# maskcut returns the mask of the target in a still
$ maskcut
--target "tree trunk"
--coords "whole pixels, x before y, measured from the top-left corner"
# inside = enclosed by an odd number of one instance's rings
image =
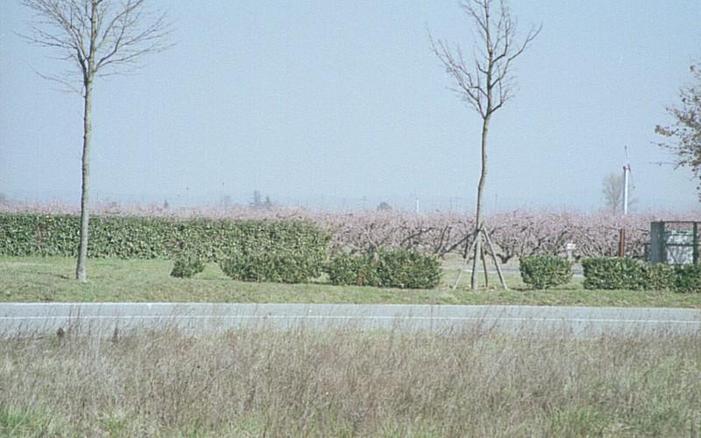
[[[82,170],[80,234],[76,272],[76,279],[81,282],[87,282],[86,268],[88,249],[89,219],[89,177],[90,151],[92,132],[92,103],[93,81],[95,74],[95,54],[98,35],[99,20],[97,0],[90,0],[90,37],[88,55],[81,64],[83,71],[84,100],[83,135]]]
[[[82,164],[81,216],[80,217],[80,238],[77,263],[76,272],[76,279],[83,283],[87,281],[86,265],[88,245],[89,213],[88,203],[89,201],[89,167],[90,147],[92,132],[92,81],[86,81],[84,95],[84,115],[83,120],[84,126],[83,141]]]
[[[482,201],[487,173],[487,137],[491,115],[488,113],[483,120],[481,140],[481,173],[478,185],[475,220],[476,234],[476,244],[474,245],[473,262],[471,277],[471,289],[475,291],[478,287],[477,280],[477,275],[479,261],[482,250],[483,226],[482,215]]]

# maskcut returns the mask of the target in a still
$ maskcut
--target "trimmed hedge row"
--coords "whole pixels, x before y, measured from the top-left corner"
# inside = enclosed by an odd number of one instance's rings
[[[646,285],[644,278],[644,265],[636,260],[629,258],[605,257],[591,258],[582,260],[582,265],[585,279],[583,285],[585,289],[629,289],[638,290],[645,289]]]
[[[649,264],[631,258],[600,257],[586,259],[582,261],[584,272],[584,289],[621,289],[644,290],[674,290],[680,292],[701,292],[701,266],[697,265],[673,266],[662,264]]]
[[[299,283],[318,277],[322,273],[330,236],[313,223],[295,220],[221,220],[203,219],[181,220],[168,218],[97,216],[90,219],[89,257],[115,257],[127,259],[143,259],[168,258],[174,261],[172,277],[189,278],[203,271],[205,262],[217,262],[225,274],[236,280]],[[13,256],[76,256],[79,236],[79,217],[70,215],[0,214],[0,255]],[[341,258],[331,261],[331,277],[339,284],[364,284],[388,287],[429,288],[437,286],[440,278],[440,264],[437,259],[408,251],[380,251],[370,260],[351,266],[342,267]],[[361,270],[366,269],[369,275],[366,280],[353,266]]]
[[[566,284],[572,279],[572,263],[565,258],[554,256],[531,256],[520,258],[519,264],[521,276],[524,282],[536,289],[546,289],[555,286]]]
[[[333,285],[348,285],[403,288],[416,289],[428,289],[436,287],[439,283],[442,272],[439,260],[433,256],[423,255],[414,251],[398,249],[391,250],[379,250],[371,254],[361,255],[340,254],[331,259],[326,270]]]
[[[284,250],[317,259],[325,252],[330,236],[311,222],[292,220],[222,220],[200,219],[182,220],[165,218],[97,216],[90,219],[88,253],[90,257],[113,257],[132,259],[176,258],[182,253],[195,255],[207,261],[220,261],[240,252]],[[0,214],[0,255],[11,256],[76,256],[79,237],[79,217],[70,215]]]
[[[582,259],[585,280],[583,285],[585,289],[608,289],[651,290],[673,290],[679,292],[701,292],[701,265],[672,266],[664,264],[652,264],[629,258],[607,257]],[[572,279],[571,263],[562,257],[546,256],[534,256],[520,258],[520,269],[522,278],[525,283],[536,289],[544,289],[549,287],[568,283]]]

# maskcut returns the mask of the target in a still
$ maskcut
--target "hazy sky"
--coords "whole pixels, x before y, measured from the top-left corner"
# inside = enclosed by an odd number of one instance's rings
[[[143,69],[128,76],[106,78],[97,82],[94,103],[93,194],[98,199],[185,202],[206,202],[228,195],[235,202],[247,202],[256,188],[276,201],[331,206],[345,200],[351,206],[383,200],[408,204],[415,195],[427,206],[463,205],[472,208],[479,171],[480,118],[447,89],[451,82],[429,48],[427,29],[436,37],[462,43],[469,53],[474,40],[468,22],[454,0],[256,1],[155,1],[151,5],[167,10],[174,27],[174,48],[145,60]],[[678,88],[690,79],[689,64],[701,56],[701,0],[650,0],[511,1],[522,35],[530,25],[543,23],[543,31],[516,65],[518,88],[515,98],[493,117],[490,141],[490,171],[487,184],[489,209],[536,207],[594,209],[602,206],[601,182],[608,173],[621,172],[627,144],[638,208],[699,208],[690,171],[655,164],[672,158],[653,144],[655,124],[669,122],[664,106],[678,102]],[[57,73],[66,66],[50,58],[53,52],[29,45],[15,34],[27,31],[29,15],[16,0],[0,0],[0,193],[19,199],[64,199],[77,202],[79,198],[82,102],[79,96],[62,92],[34,72]]]

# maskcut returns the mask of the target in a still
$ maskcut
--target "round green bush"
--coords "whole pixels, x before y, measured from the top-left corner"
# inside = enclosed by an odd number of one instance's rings
[[[362,256],[356,256],[348,254],[339,254],[331,259],[331,261],[327,264],[326,271],[332,284],[338,285],[375,286],[377,287],[381,285],[381,281],[377,271],[377,262],[372,257]]]
[[[279,248],[269,250],[265,249],[238,251],[231,252],[218,263],[223,272],[232,279],[240,281],[259,282],[302,283],[307,282],[314,278],[318,277],[321,273],[325,252],[324,248],[312,248],[305,251],[297,251]]]
[[[170,274],[171,276],[179,278],[190,278],[204,270],[205,264],[201,258],[195,255],[188,255],[186,256],[182,255],[175,259],[173,268]]]
[[[572,278],[572,263],[565,258],[554,256],[529,256],[520,258],[520,271],[523,281],[535,289],[544,289],[568,283]]]
[[[442,272],[440,262],[436,257],[402,249],[381,249],[370,254],[360,255],[340,254],[332,258],[326,269],[332,284],[418,289],[427,289],[434,288],[439,284]]]

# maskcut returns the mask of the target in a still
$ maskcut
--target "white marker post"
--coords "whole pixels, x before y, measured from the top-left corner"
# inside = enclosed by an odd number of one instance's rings
[[[623,165],[623,213],[624,217],[628,215],[629,182],[630,164]],[[625,228],[621,228],[619,231],[619,240],[618,257],[624,257],[625,255],[626,237]]]
[[[623,166],[623,212],[624,216],[628,214],[628,208],[629,200],[628,202],[629,194],[629,181],[630,165],[628,164]]]

